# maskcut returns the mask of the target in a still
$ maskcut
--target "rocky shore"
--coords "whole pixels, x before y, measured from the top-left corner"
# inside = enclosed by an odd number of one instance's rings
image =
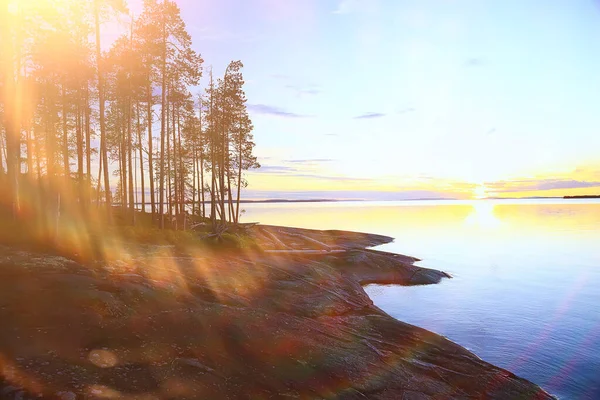
[[[0,247],[0,399],[12,399],[230,399],[548,399],[553,398],[536,385],[479,359],[476,355],[441,336],[394,319],[375,306],[361,287],[362,283],[433,284],[449,276],[443,272],[415,266],[416,258],[366,249],[393,240],[386,236],[337,231],[318,231],[258,225],[246,229],[259,248],[232,253],[206,252],[196,248],[183,251],[169,247],[126,245],[114,250],[115,258],[83,265],[63,257]]]

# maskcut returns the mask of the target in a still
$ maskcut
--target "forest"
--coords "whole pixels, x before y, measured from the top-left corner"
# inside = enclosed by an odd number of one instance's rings
[[[176,3],[169,0],[144,0],[142,12],[134,18],[123,0],[40,0],[35,2],[1,1],[0,22],[0,204],[15,219],[31,219],[52,227],[64,218],[87,219],[96,214],[111,219],[117,209],[129,225],[135,225],[141,214],[159,228],[186,229],[191,218],[209,223],[214,232],[227,225],[239,223],[241,189],[248,185],[243,172],[259,166],[254,155],[253,126],[247,112],[241,61],[231,61],[220,77],[211,68],[203,68],[204,60],[192,47],[192,40]],[[125,33],[111,44],[102,42],[106,26],[115,20],[128,27]],[[207,83],[203,91],[198,87],[204,72]]]

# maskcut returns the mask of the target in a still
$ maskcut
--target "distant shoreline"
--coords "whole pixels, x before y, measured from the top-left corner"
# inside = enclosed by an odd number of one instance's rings
[[[577,195],[575,196],[565,196],[562,198],[567,199],[596,199],[600,198],[600,195]]]
[[[469,201],[492,200],[533,200],[556,199],[600,199],[600,195],[576,195],[574,196],[551,196],[513,197],[488,197],[480,199],[443,198],[425,198],[403,199],[383,199],[379,200],[373,199],[276,199],[254,200],[241,200],[239,204],[258,204],[313,203],[325,203],[348,202],[399,202],[422,201]],[[134,205],[139,206],[143,204],[137,201]],[[210,201],[205,201],[204,204],[210,204]],[[115,202],[114,206],[119,206],[121,205]],[[145,203],[146,207],[150,205],[149,203]],[[194,204],[191,202],[187,202],[186,204]],[[202,202],[196,202],[197,205]]]

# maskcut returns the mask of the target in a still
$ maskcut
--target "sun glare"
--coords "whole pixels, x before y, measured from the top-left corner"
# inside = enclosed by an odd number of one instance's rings
[[[487,188],[483,185],[480,185],[476,187],[473,192],[475,198],[478,199],[483,199],[487,197],[488,196],[487,192]]]
[[[486,201],[473,201],[473,209],[472,213],[467,216],[466,221],[467,224],[476,226],[482,228],[494,228],[500,225],[501,221],[494,215],[494,203],[488,200]]]

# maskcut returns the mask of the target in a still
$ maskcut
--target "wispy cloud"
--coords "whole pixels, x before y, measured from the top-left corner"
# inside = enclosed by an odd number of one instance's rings
[[[320,94],[323,91],[316,85],[308,85],[304,86],[300,85],[289,84],[285,86],[286,88],[291,90],[295,93],[297,97],[302,97],[307,95],[311,95],[312,96]]]
[[[334,160],[326,159],[297,159],[292,160],[283,160],[284,163],[290,163],[294,166],[278,165],[264,165],[259,169],[252,172],[262,174],[267,174],[283,176],[294,178],[306,178],[316,180],[338,181],[345,182],[366,182],[371,181],[371,179],[321,174],[313,171],[314,164],[321,162],[328,162]]]
[[[401,114],[405,114],[410,113],[416,111],[416,109],[411,107],[409,108],[407,108],[399,110],[397,113],[401,115]]]
[[[372,179],[341,176],[322,175],[314,174],[302,173],[297,174],[292,174],[291,176],[299,178],[306,178],[320,180],[334,181],[349,182],[368,182],[372,181]]]
[[[314,96],[319,94],[322,92],[322,88],[318,85],[310,82],[306,82],[301,79],[297,78],[288,75],[276,73],[270,75],[271,78],[276,80],[285,82],[284,88],[289,90],[293,92],[297,97],[310,96]]]
[[[281,191],[255,190],[247,189],[245,192],[245,198],[258,199],[297,199],[301,200],[314,199],[343,200],[410,200],[427,198],[430,199],[441,199],[460,198],[461,194],[449,194],[444,192],[432,191],[410,190],[404,190],[392,192],[382,191],[354,191],[350,190],[334,191]]]
[[[303,164],[310,163],[314,163],[331,162],[335,160],[331,159],[291,159],[289,160],[284,160],[284,162],[289,163],[299,163]]]
[[[482,66],[486,64],[486,60],[482,58],[474,57],[467,59],[464,64],[467,67],[477,67]]]
[[[292,167],[276,165],[261,165],[260,169],[256,170],[256,172],[261,173],[267,173],[282,174],[292,172],[296,172],[297,170],[296,168]]]
[[[306,118],[310,116],[304,115],[286,111],[278,107],[261,104],[248,104],[247,107],[249,111],[258,114],[270,115],[275,116],[287,118]]]
[[[586,181],[563,179],[543,179],[535,180],[502,181],[487,183],[484,185],[492,191],[498,193],[520,192],[539,191],[543,191],[557,189],[575,189],[595,187],[600,187],[600,182],[596,181]]]
[[[369,112],[371,113],[366,113],[361,115],[355,116],[354,119],[369,119],[380,118],[386,116],[386,114],[382,113],[377,113]]]

